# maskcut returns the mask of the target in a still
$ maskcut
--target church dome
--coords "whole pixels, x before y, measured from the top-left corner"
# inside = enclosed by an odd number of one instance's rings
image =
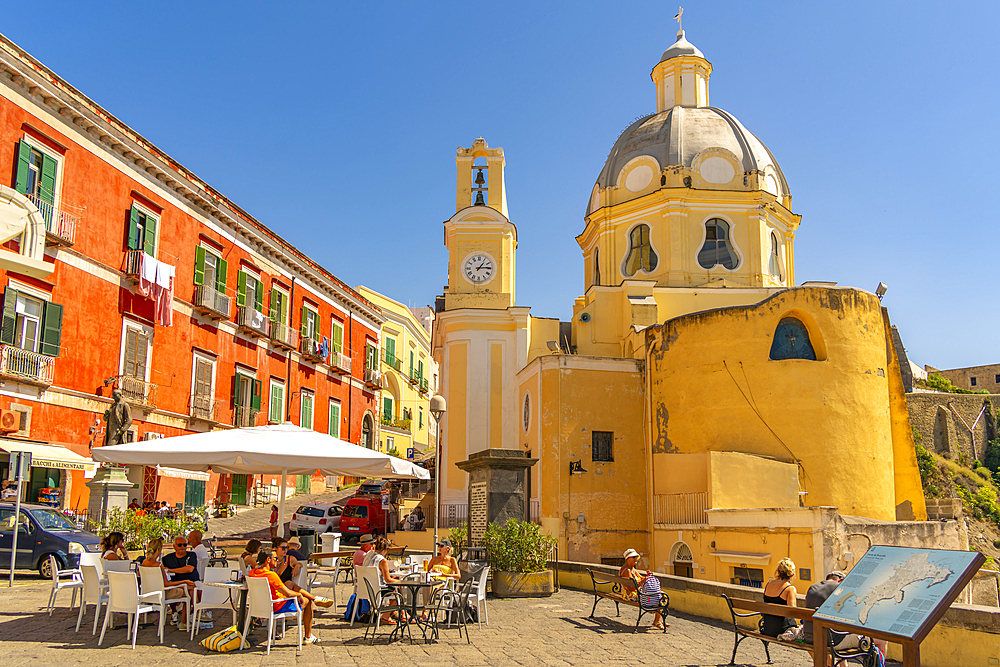
[[[661,62],[679,56],[696,56],[704,59],[702,52],[692,44],[686,40],[683,31],[680,31],[676,42],[663,53],[661,58]]]

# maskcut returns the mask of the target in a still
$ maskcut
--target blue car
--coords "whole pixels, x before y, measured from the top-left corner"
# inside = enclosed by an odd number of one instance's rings
[[[100,539],[97,535],[81,530],[58,510],[41,505],[21,504],[21,519],[18,526],[16,569],[37,569],[41,576],[47,578],[52,577],[48,555],[54,555],[58,561],[60,569],[75,568],[79,565],[80,554],[87,552],[98,552],[100,548]],[[13,534],[15,505],[9,502],[0,504],[0,569],[9,570]]]

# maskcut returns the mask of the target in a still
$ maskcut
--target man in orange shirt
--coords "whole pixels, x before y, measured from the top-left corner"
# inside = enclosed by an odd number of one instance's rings
[[[313,601],[316,597],[304,591],[295,592],[285,586],[278,575],[272,569],[275,563],[270,553],[261,549],[257,555],[257,561],[258,567],[249,572],[248,577],[265,577],[269,585],[272,599],[288,598],[273,604],[275,613],[293,612],[301,608],[303,613],[303,644],[314,644],[320,640],[311,633],[313,617]],[[332,600],[321,599],[320,605],[327,606],[332,605]]]

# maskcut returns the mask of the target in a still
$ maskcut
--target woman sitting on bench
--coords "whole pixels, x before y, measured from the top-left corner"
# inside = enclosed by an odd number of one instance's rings
[[[764,588],[763,594],[764,602],[772,604],[785,605],[792,607],[797,607],[796,588],[790,582],[795,575],[796,567],[793,561],[786,557],[779,562],[775,573],[775,577],[768,582]],[[763,614],[761,628],[762,633],[776,638],[788,641],[794,640],[798,631],[798,627],[794,619],[785,617]]]
[[[630,548],[624,553],[625,565],[619,570],[619,576],[638,582],[642,590],[638,593],[635,587],[627,586],[622,593],[623,597],[630,600],[638,600],[644,606],[651,606],[659,604],[662,599],[662,595],[659,584],[659,580],[649,575],[653,574],[648,571],[644,572],[637,569],[636,566],[641,556],[636,550]],[[660,612],[656,611],[654,618],[653,626],[659,629],[664,628]]]

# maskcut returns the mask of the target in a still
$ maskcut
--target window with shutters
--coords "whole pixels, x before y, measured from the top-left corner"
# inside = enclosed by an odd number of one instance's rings
[[[126,321],[123,334],[123,345],[120,370],[121,375],[140,380],[144,382],[148,381],[150,367],[149,362],[151,354],[152,338],[152,330],[144,325]]]
[[[386,363],[398,371],[399,369],[399,362],[396,357],[396,339],[387,336],[383,341],[385,358]]]
[[[394,419],[394,400],[392,396],[383,396],[383,408],[382,423],[391,425]]]
[[[289,296],[285,291],[275,286],[271,289],[269,309],[269,317],[272,322],[283,324],[287,324],[288,306]]]
[[[213,287],[220,294],[225,295],[228,275],[228,263],[213,251],[203,246],[197,246],[195,253],[195,267],[194,284]]]
[[[314,393],[303,391],[301,395],[300,420],[300,427],[308,429],[313,429],[314,417],[313,419],[314,409]]]
[[[17,167],[15,177],[15,188],[18,192],[27,196],[40,210],[47,226],[51,227],[53,220],[53,209],[58,207],[58,195],[62,157],[44,147],[41,142],[33,138],[23,137],[19,143],[17,155]]]
[[[256,416],[261,408],[261,402],[262,382],[254,377],[253,371],[237,368],[233,381],[234,426],[241,427],[256,425]]]
[[[418,429],[424,429],[424,415],[423,408],[418,406]]]
[[[412,349],[409,352],[409,376],[414,378],[415,362],[415,353]]]
[[[613,444],[614,436],[613,432],[597,431],[592,431],[592,460],[596,462],[613,462]]]
[[[320,339],[319,328],[319,315],[313,308],[307,305],[303,304],[302,311],[302,315],[301,334],[303,338],[310,339],[318,343]]]
[[[331,399],[329,405],[329,420],[328,431],[329,435],[339,438],[340,434],[341,406],[340,402],[333,399]]]
[[[366,345],[366,369],[374,371],[378,369],[378,358],[377,349],[375,345],[369,342]]]
[[[424,363],[422,360],[418,360],[417,365],[417,377],[422,380],[424,376]]]
[[[2,330],[0,330],[0,343],[14,346],[23,350],[53,357],[60,357],[63,306],[37,297],[8,285],[4,293]]]
[[[269,421],[277,423],[285,422],[285,387],[283,382],[271,378],[269,389],[269,412],[268,417]]]
[[[129,215],[129,221],[127,239],[127,246],[129,250],[142,250],[148,255],[156,257],[157,241],[157,233],[159,217],[152,212],[137,203],[133,203]]]
[[[194,357],[192,375],[191,404],[192,416],[204,419],[215,420],[214,381],[214,373],[215,359],[196,353]]]
[[[264,308],[263,304],[264,296],[262,283],[257,277],[243,270],[238,271],[237,288],[237,305],[241,307],[250,307],[262,313]]]
[[[333,353],[342,354],[344,350],[343,339],[344,333],[343,324],[338,320],[334,318],[332,321],[331,330],[331,349]]]

